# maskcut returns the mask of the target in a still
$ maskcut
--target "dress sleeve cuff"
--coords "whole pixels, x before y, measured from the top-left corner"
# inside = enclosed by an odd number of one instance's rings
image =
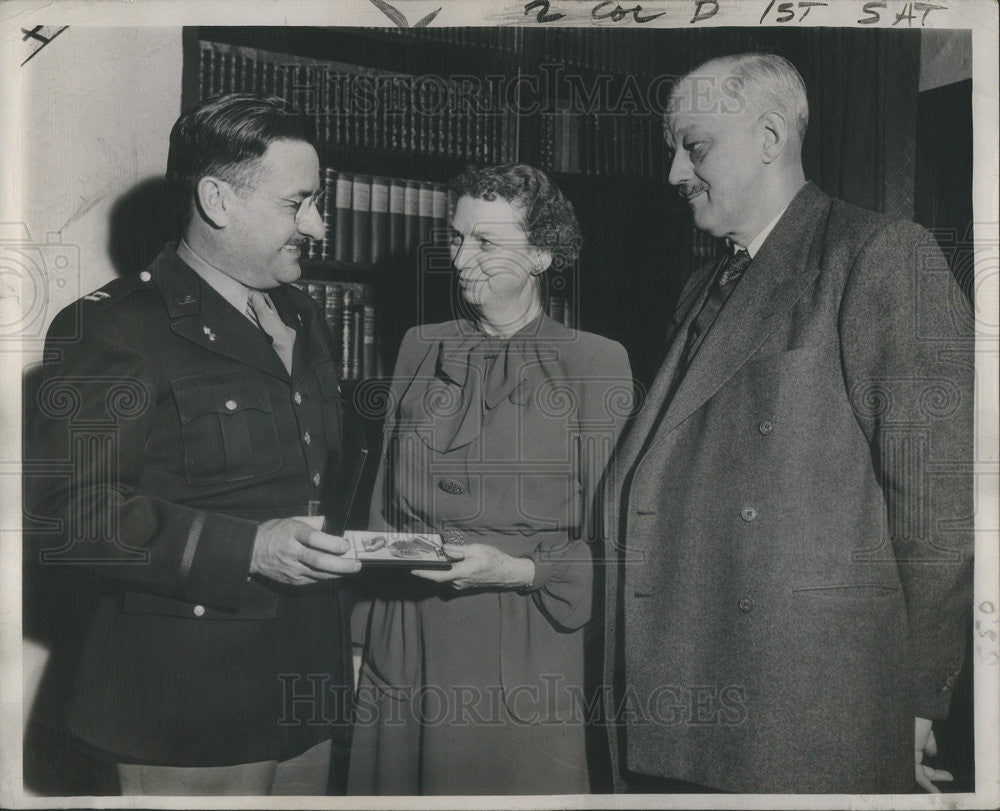
[[[557,564],[550,560],[542,561],[539,549],[535,549],[531,554],[519,556],[530,561],[534,564],[534,577],[530,585],[519,587],[516,591],[521,594],[531,594],[541,590],[547,585],[552,576]]]

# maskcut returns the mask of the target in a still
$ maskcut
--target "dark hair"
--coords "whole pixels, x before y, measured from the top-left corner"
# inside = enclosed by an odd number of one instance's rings
[[[259,169],[259,160],[273,141],[281,139],[306,140],[299,117],[285,114],[281,98],[253,94],[231,93],[210,97],[184,112],[173,126],[170,136],[166,179],[183,214],[188,211],[200,179],[208,175],[215,175],[235,183],[251,184],[256,180]]]
[[[492,201],[499,197],[523,209],[523,226],[532,246],[548,250],[553,256],[553,265],[558,268],[572,264],[578,256],[583,240],[573,206],[551,179],[540,170],[525,164],[508,164],[492,167],[477,168],[471,167],[450,182],[450,188],[457,195]]]

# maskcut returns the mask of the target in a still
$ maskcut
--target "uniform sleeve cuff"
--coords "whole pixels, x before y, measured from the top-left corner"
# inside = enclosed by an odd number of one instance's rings
[[[190,566],[184,591],[187,599],[229,611],[235,611],[239,608],[240,597],[247,584],[257,526],[256,522],[204,512],[204,520],[196,537],[189,538],[187,552],[190,557]]]

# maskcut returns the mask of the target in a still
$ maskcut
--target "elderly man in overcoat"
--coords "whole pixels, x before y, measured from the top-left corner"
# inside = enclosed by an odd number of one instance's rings
[[[931,721],[945,717],[963,657],[971,600],[972,511],[971,476],[973,372],[970,313],[940,250],[925,229],[834,200],[804,178],[800,152],[808,116],[805,86],[795,68],[780,56],[745,54],[709,61],[676,83],[666,121],[667,145],[674,150],[669,179],[690,206],[696,227],[731,244],[726,257],[695,272],[679,297],[666,359],[622,448],[609,494],[607,680],[614,683],[612,745],[619,788],[643,791],[712,790],[743,792],[877,793],[934,790],[933,780],[949,778],[920,761],[934,749]]]
[[[166,246],[148,268],[103,286],[59,313],[48,332],[46,362],[28,438],[33,458],[51,462],[54,476],[27,481],[33,516],[59,520],[60,540],[39,551],[44,561],[91,581],[99,596],[84,639],[74,691],[67,699],[67,728],[81,744],[115,764],[125,794],[326,794],[333,737],[347,719],[336,717],[337,696],[351,688],[349,655],[334,578],[358,570],[359,562],[343,556],[348,544],[307,521],[341,455],[343,414],[330,335],[319,305],[289,284],[300,276],[299,258],[306,239],[323,237],[318,157],[277,103],[262,97],[235,94],[209,99],[182,115],[171,132],[167,176],[183,201],[183,238]]]

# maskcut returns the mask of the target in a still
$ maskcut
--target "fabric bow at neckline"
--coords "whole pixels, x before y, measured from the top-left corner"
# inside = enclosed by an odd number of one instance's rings
[[[531,381],[543,374],[539,364],[538,341],[530,326],[510,338],[500,338],[479,332],[441,339],[435,372],[436,379],[423,394],[423,409],[430,419],[421,421],[416,430],[428,445],[440,451],[451,450],[471,443],[479,437],[487,414],[506,400],[523,407],[529,403],[534,386]]]
[[[523,373],[527,361],[522,340],[515,346],[516,337],[508,339],[485,335],[443,340],[438,362],[438,371],[463,389],[481,384],[482,401],[491,411],[507,398],[519,405],[527,404]]]

